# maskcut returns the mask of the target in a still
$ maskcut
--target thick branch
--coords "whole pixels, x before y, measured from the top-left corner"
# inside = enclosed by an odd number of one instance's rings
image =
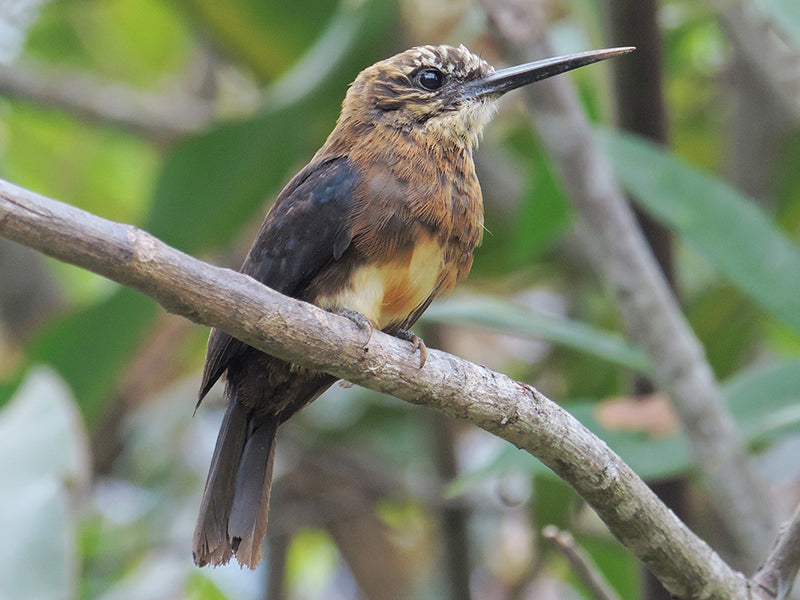
[[[529,386],[443,352],[431,350],[423,370],[405,342],[375,331],[366,352],[363,348],[363,331],[349,320],[286,297],[235,271],[214,267],[175,250],[135,227],[110,222],[0,180],[0,235],[32,247],[54,257],[88,269],[151,296],[167,309],[203,325],[217,326],[253,346],[287,360],[331,374],[482,427],[534,455],[566,481],[594,508],[617,538],[648,566],[672,594],[679,598],[736,599],[748,597],[746,581],[673,515],[618,456],[563,409]]]
[[[525,88],[528,103],[536,116],[536,129],[561,173],[569,199],[583,221],[585,234],[592,245],[594,262],[614,290],[631,339],[647,351],[654,366],[654,379],[657,386],[669,394],[691,443],[697,467],[702,471],[710,493],[742,552],[753,566],[766,554],[777,527],[764,484],[757,479],[740,441],[732,418],[722,403],[720,392],[702,347],[689,326],[636,225],[634,217],[614,179],[610,166],[599,151],[576,94],[565,79],[556,77]],[[516,63],[553,54],[543,31],[543,20],[530,12],[530,5],[511,0],[486,3],[499,37]]]

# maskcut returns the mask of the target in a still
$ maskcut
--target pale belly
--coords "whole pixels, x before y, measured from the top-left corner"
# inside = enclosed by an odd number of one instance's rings
[[[354,271],[350,284],[336,294],[317,298],[316,303],[322,308],[333,311],[345,308],[358,312],[368,318],[375,328],[381,329],[401,322],[427,299],[435,289],[443,268],[444,252],[437,242],[431,241],[417,246],[413,251],[390,261],[377,265],[362,266]]]

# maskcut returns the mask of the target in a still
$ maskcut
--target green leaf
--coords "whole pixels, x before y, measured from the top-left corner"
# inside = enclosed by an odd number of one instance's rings
[[[759,209],[754,203],[723,182],[699,171],[654,145],[639,138],[607,131],[601,134],[601,139],[612,160],[620,182],[648,212],[682,236],[738,287],[776,317],[800,333],[800,251]]]
[[[714,373],[721,379],[729,377],[747,363],[753,347],[763,332],[763,322],[759,317],[761,309],[726,281],[717,281],[692,294],[686,305],[685,312],[693,330],[700,339],[706,351],[706,355]],[[791,329],[780,326],[791,335]]]
[[[800,432],[800,360],[792,360],[783,362],[756,367],[740,374],[726,383],[724,387],[724,395],[744,437],[750,442],[775,440],[776,436]]]
[[[168,161],[157,182],[153,207],[146,229],[166,243],[189,253],[196,253],[202,249],[219,246],[227,242],[264,200],[269,190],[278,186],[288,169],[302,153],[299,142],[306,137],[298,123],[299,111],[291,108],[280,113],[222,126],[204,135],[181,144]]]
[[[570,526],[579,497],[572,487],[562,480],[551,475],[533,475],[533,497],[530,504],[536,524],[541,527],[553,524],[561,528]]]
[[[130,359],[156,313],[157,305],[149,298],[128,288],[122,288],[106,300],[69,315],[47,328],[32,341],[29,354],[31,361],[35,363],[45,363],[53,366],[70,386],[90,426],[96,423],[103,413],[123,365]]]
[[[522,337],[546,340],[590,354],[641,373],[648,373],[650,368],[644,353],[628,343],[620,335],[595,328],[589,325],[561,317],[543,314],[507,301],[482,296],[464,296],[433,304],[423,316],[424,320],[446,324],[467,325],[486,327],[499,332]]]
[[[0,482],[6,493],[0,495],[0,528],[3,532],[4,542],[0,548],[0,598],[36,598],[42,600],[64,600],[76,597],[77,546],[76,539],[77,516],[70,509],[75,499],[70,497],[70,490],[77,491],[88,481],[89,467],[88,442],[79,415],[66,387],[55,375],[43,370],[37,370],[31,373],[10,403],[0,411]]]
[[[319,33],[337,6],[337,0],[307,0],[301,3],[288,3],[277,0],[238,0],[234,2],[219,2],[212,0],[181,0],[180,4],[203,28],[220,48],[250,67],[263,79],[268,80],[278,75],[295,60]]]

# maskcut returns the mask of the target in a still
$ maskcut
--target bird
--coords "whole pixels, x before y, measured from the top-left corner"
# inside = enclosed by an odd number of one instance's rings
[[[498,70],[463,46],[417,46],[363,69],[348,88],[334,129],[310,162],[287,183],[271,207],[240,270],[274,290],[351,318],[371,334],[374,328],[409,341],[423,369],[427,352],[423,341],[409,330],[434,299],[447,293],[468,273],[483,232],[483,198],[473,162],[473,152],[502,95],[509,91],[570,70],[628,52],[633,48],[612,48],[561,56]],[[193,540],[193,559],[198,566],[226,564],[235,556],[240,565],[254,569],[260,560],[266,529],[277,431],[280,425],[322,394],[337,378],[289,363],[251,347],[219,329],[211,329],[197,406],[224,373],[226,408],[211,462]]]

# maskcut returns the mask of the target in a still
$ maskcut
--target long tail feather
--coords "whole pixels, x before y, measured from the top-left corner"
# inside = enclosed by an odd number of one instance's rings
[[[261,557],[262,541],[266,532],[275,447],[275,439],[277,423],[273,421],[262,424],[254,430],[245,447],[236,480],[235,489],[228,525],[228,533],[236,550],[236,557],[240,563],[254,569]]]
[[[227,563],[234,553],[228,537],[227,524],[234,493],[234,484],[246,439],[248,412],[235,401],[229,402],[217,440],[202,500],[193,540],[193,555],[195,563],[200,567],[210,563],[216,565]]]
[[[318,396],[334,382],[335,378],[327,374],[294,371],[291,366],[259,353],[235,365],[229,365],[225,392],[228,404],[214,452],[194,536],[193,555],[197,566],[226,564],[234,555],[241,565],[254,569],[261,557],[263,539],[266,533],[277,428],[283,422]]]
[[[225,564],[235,555],[240,563],[254,569],[261,557],[261,545],[266,529],[277,423],[273,417],[260,420],[232,396],[229,401],[217,441],[202,501],[193,541],[193,557],[197,566]]]

